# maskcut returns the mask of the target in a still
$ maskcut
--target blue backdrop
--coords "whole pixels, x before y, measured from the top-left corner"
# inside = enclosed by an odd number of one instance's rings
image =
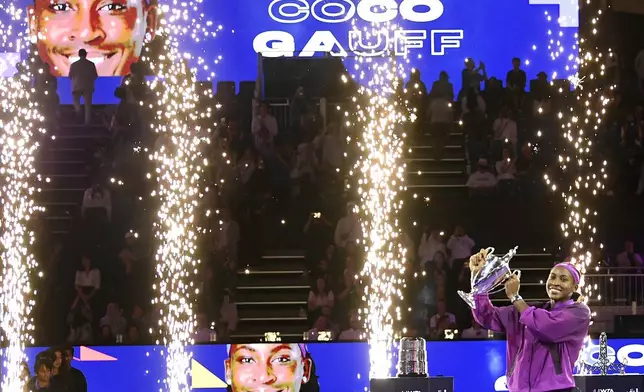
[[[566,48],[572,47],[578,24],[576,8],[568,6],[577,2],[569,0],[396,0],[398,10],[391,11],[391,19],[415,38],[416,48],[409,49],[410,66],[420,69],[428,86],[442,69],[449,73],[457,91],[460,87],[460,75],[465,57],[485,61],[489,75],[505,79],[505,74],[511,67],[511,59],[516,56],[529,63],[525,66],[530,80],[540,71],[551,73],[558,70],[560,76],[565,76],[565,66],[569,59],[563,55],[552,61],[548,47],[549,29]],[[191,40],[183,43],[183,49],[202,59],[209,69],[198,74],[201,80],[209,79],[211,71],[215,72],[215,81],[234,81],[255,80],[257,75],[257,51],[298,56],[303,49],[313,50],[325,47],[335,53],[343,51],[351,52],[348,40],[353,18],[363,27],[371,17],[368,11],[354,5],[360,3],[355,0],[206,0],[200,5],[204,23],[212,21],[212,26],[222,26],[216,37],[203,37],[198,43]],[[94,97],[94,103],[112,103],[116,101],[113,92],[120,78],[101,78]],[[59,83],[62,103],[70,102],[69,82],[63,79]],[[369,0],[373,4],[391,4],[394,0]],[[5,52],[0,57],[10,63],[15,59]],[[34,0],[18,0],[25,8]],[[350,70],[353,63],[350,54],[345,63]],[[553,17],[548,22],[545,11]],[[561,14],[562,24],[556,20]],[[347,15],[354,17],[345,21]]]
[[[76,359],[72,364],[84,372],[88,380],[90,392],[133,391],[157,391],[157,380],[164,378],[165,368],[160,352],[161,348],[152,346],[116,346],[106,347],[76,348]],[[431,375],[455,376],[455,390],[485,392],[506,390],[504,385],[505,359],[505,342],[493,340],[477,341],[459,341],[431,342],[427,344],[429,370]],[[368,384],[368,346],[364,343],[310,343],[307,347],[315,363],[322,391],[364,392]],[[191,348],[194,356],[193,376],[213,385],[224,380],[224,361],[227,357],[226,345],[201,345]],[[618,358],[628,357],[626,371],[632,373],[644,373],[644,339],[614,339],[609,341],[609,354],[617,354]],[[42,348],[30,348],[27,353],[31,361]],[[225,388],[196,388],[195,390],[221,392]],[[588,358],[597,357],[597,350],[593,349],[583,355]]]

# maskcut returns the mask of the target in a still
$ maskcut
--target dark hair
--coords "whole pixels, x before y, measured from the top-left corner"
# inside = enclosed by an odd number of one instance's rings
[[[571,298],[573,301],[577,302],[581,296],[581,294],[575,291],[575,292],[572,293]]]
[[[512,59],[513,64],[515,62],[519,62],[519,64],[521,60],[519,59],[521,58],[515,57]]]
[[[84,49],[80,49],[78,52],[79,57],[84,58],[87,56],[87,51]]]
[[[60,346],[64,353],[66,352],[70,352],[72,357],[74,357],[73,356],[75,352],[74,347],[72,344],[68,343],[64,343]]]
[[[50,371],[52,370],[53,366],[53,362],[46,353],[47,352],[42,352],[37,355],[36,360],[34,366],[34,372],[37,373],[42,366],[44,366]]]

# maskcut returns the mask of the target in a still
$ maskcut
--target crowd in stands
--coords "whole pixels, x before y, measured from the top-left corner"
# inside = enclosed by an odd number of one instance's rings
[[[303,311],[310,323],[309,337],[330,330],[332,338],[352,340],[363,336],[359,314],[363,281],[358,278],[363,254],[357,242],[363,235],[356,207],[343,192],[348,159],[346,137],[353,131],[342,125],[339,118],[325,118],[301,87],[290,101],[289,123],[280,125],[267,102],[256,104],[248,130],[240,127],[241,120],[232,114],[213,124],[207,154],[211,163],[206,176],[205,206],[198,221],[201,233],[195,342],[228,341],[239,321],[236,304],[237,271],[257,259],[262,249],[262,217],[292,215],[300,225],[291,241],[294,247],[306,245],[307,275],[312,286]],[[71,344],[142,344],[156,341],[157,309],[151,306],[154,256],[149,232],[155,202],[148,200],[152,183],[143,181],[148,165],[144,151],[160,142],[146,130],[151,115],[139,101],[147,101],[149,94],[140,70],[135,66],[115,94],[122,99],[112,116],[109,140],[88,152],[87,171],[94,185],[83,196],[78,236],[62,244],[49,244],[54,251],[40,258],[45,270],[44,304],[39,307],[41,319],[59,320],[55,314],[67,314],[62,327],[52,321],[40,340],[52,341],[64,339]],[[440,159],[446,136],[461,116],[472,170],[467,185],[473,195],[514,194],[517,181],[534,182],[533,159],[534,148],[531,132],[535,123],[546,132],[555,133],[547,114],[556,112],[555,100],[545,74],[541,72],[526,93],[527,77],[516,58],[502,88],[501,80],[486,76],[484,63],[477,65],[469,58],[462,74],[463,89],[455,95],[447,74],[443,72],[428,92],[417,71],[407,85],[408,100],[417,107],[421,119],[428,119]],[[446,242],[441,232],[427,227],[417,242],[405,234],[401,240],[408,250],[409,273],[421,276],[410,285],[414,310],[408,326],[409,332],[438,339],[457,329],[464,338],[487,337],[489,333],[473,322],[465,303],[455,294],[458,289],[469,291],[470,276],[466,261],[479,245],[467,235],[464,228],[458,225]],[[643,193],[641,140],[644,123],[642,106],[627,106],[616,91],[609,109],[605,132],[609,156],[619,164],[619,179],[611,190],[622,185],[637,194]],[[617,265],[642,269],[642,260],[631,247],[617,257]],[[50,96],[52,114],[56,112],[57,99],[50,93],[55,79],[43,78],[40,94]],[[45,357],[39,366],[54,370]]]

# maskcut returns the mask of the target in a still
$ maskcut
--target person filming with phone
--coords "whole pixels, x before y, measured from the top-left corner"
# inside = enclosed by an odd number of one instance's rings
[[[551,270],[545,285],[549,301],[539,304],[528,304],[519,294],[520,278],[513,274],[505,283],[505,294],[510,302],[509,306],[496,307],[491,304],[488,294],[478,294],[474,296],[476,307],[472,312],[475,320],[484,328],[507,335],[507,358],[506,369],[507,385],[510,392],[530,391],[535,392],[572,392],[576,390],[573,375],[574,365],[580,353],[589,328],[590,320],[590,311],[578,292],[581,274],[571,263],[564,262],[556,265]],[[473,275],[485,267],[487,251],[482,250],[469,258],[469,266]]]

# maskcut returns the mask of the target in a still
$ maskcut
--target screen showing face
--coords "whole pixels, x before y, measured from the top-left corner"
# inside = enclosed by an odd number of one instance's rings
[[[476,68],[483,62],[488,76],[504,80],[516,56],[530,81],[542,70],[551,77],[565,78],[574,73],[572,54],[579,23],[576,2],[568,0],[464,0],[452,2],[440,0],[193,0],[194,8],[188,19],[196,21],[179,32],[179,46],[190,58],[190,66],[197,69],[198,80],[231,81],[236,83],[256,80],[258,73],[258,52],[267,57],[319,57],[326,53],[344,58],[345,67],[354,74],[357,55],[393,42],[397,56],[410,59],[406,69],[417,68],[428,87],[444,70],[457,93],[461,89],[464,60],[471,57]],[[51,65],[52,73],[65,77],[80,48],[86,49],[90,60],[94,61],[101,76],[120,76],[128,73],[131,64],[139,60],[145,47],[158,47],[160,19],[173,8],[173,2],[162,0],[16,0],[16,7],[23,9],[24,25],[15,27],[31,34],[41,58]],[[390,21],[398,25],[398,30],[378,37],[379,43],[352,29],[354,24],[361,28],[375,21]],[[98,81],[94,102],[108,103],[114,99],[110,82]],[[19,54],[6,50],[0,57],[6,64],[2,75],[9,76],[16,70],[11,65]],[[101,97],[101,83],[106,83],[107,97]],[[27,24],[26,10],[34,12]]]
[[[43,61],[49,64],[52,71],[56,76],[68,76],[71,63],[78,59],[79,49],[85,49],[89,60],[95,63],[99,76],[116,76],[129,74],[131,64],[139,60],[145,42],[153,39],[157,25],[157,10],[154,0],[35,0],[30,12],[30,33],[37,38],[37,50]]]

